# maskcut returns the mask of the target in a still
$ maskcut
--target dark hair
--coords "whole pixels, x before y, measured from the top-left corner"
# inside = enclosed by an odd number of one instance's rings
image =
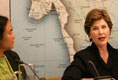
[[[110,30],[111,33],[112,25],[113,25],[111,20],[106,10],[102,9],[92,9],[87,15],[85,20],[84,29],[88,36],[89,36],[90,32],[90,29],[94,22],[101,19],[104,19],[108,25],[108,26]]]
[[[3,35],[7,22],[8,22],[8,18],[4,16],[0,16],[0,39],[4,38],[3,37]]]

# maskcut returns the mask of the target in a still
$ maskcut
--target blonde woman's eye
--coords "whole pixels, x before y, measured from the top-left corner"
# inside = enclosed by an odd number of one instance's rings
[[[102,26],[103,29],[107,27],[106,26]]]
[[[95,27],[93,28],[91,29],[93,30],[97,30],[99,28]]]

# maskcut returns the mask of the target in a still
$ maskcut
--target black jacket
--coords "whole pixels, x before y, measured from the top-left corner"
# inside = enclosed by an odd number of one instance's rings
[[[17,71],[18,71],[18,65],[21,63],[17,61],[20,60],[20,59],[17,53],[11,50],[8,50],[4,52],[4,53],[8,60],[14,72]],[[26,77],[26,73],[24,68],[22,66],[21,72],[22,70],[22,75],[25,80]],[[18,78],[18,75],[17,76]]]
[[[107,46],[109,53],[108,63],[106,65],[105,63],[101,57],[100,57],[98,49],[94,43],[92,43],[92,45],[83,50],[80,51],[75,54],[74,59],[74,60],[69,67],[66,68],[68,69],[66,69],[62,78],[62,80],[80,80],[82,78],[93,78],[98,76],[98,75],[102,76],[111,76],[116,79],[118,79],[118,50],[111,47],[109,43],[108,42]],[[97,69],[98,74],[97,76],[97,74],[94,68],[94,66],[95,64],[95,66]],[[90,62],[90,60],[94,65],[92,65],[88,62]]]

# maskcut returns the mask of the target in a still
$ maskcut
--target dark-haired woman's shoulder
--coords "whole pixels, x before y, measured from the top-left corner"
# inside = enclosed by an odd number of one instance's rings
[[[4,53],[7,57],[11,56],[9,57],[20,59],[19,55],[14,51],[12,50],[6,50]]]

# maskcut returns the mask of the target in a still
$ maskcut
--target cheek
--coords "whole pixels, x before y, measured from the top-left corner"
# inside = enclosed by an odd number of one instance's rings
[[[10,42],[9,44],[9,39],[7,38],[5,38],[1,41],[0,46],[1,44],[4,48],[5,47],[9,46]]]
[[[1,41],[0,43],[0,47],[3,48],[8,44],[4,41]]]
[[[109,38],[111,32],[109,31],[111,30],[107,30],[106,33],[106,34]]]
[[[96,37],[98,36],[97,33],[91,32],[90,35],[90,39],[91,37],[93,41],[95,41],[99,38]]]
[[[11,49],[12,44],[7,40],[2,43],[2,48],[7,49]]]
[[[92,38],[96,36],[96,33],[92,32],[90,32],[90,37]]]

